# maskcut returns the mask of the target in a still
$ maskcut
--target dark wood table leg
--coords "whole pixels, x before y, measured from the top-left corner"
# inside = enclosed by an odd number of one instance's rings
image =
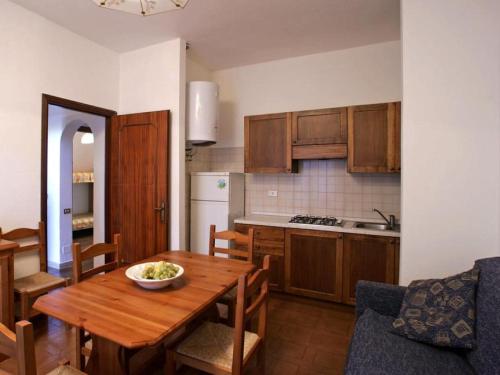
[[[136,349],[128,349],[106,339],[92,335],[92,349],[90,357],[85,368],[85,373],[90,375],[95,374],[123,374],[130,375],[150,373],[155,369],[162,368],[164,359],[164,346],[162,342],[155,346]]]
[[[129,374],[127,350],[119,345],[103,338],[92,335],[92,351],[86,367],[85,372],[90,375],[95,374]]]

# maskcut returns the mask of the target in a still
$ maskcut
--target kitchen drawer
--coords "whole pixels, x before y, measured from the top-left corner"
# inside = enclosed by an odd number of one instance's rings
[[[254,229],[254,242],[273,242],[280,243],[284,244],[284,232],[285,234],[284,228],[271,227],[256,225],[243,224],[235,223],[235,230],[241,233],[247,233],[250,227]]]
[[[277,255],[281,256],[284,255],[284,243],[275,241],[265,241],[261,240],[259,241],[254,241],[254,250],[253,248],[254,253],[259,254],[264,254]]]
[[[254,229],[254,241],[259,242],[281,242],[284,246],[284,229],[282,228],[269,227],[259,226],[252,226]]]

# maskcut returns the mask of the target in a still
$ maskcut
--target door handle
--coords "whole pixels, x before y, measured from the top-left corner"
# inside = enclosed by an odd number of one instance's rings
[[[154,210],[158,212],[160,212],[160,219],[162,223],[165,223],[165,201],[162,201],[160,205],[160,207],[155,207]]]

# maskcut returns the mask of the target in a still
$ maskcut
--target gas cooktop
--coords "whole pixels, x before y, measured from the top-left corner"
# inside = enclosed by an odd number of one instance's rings
[[[306,224],[313,225],[336,226],[342,226],[343,221],[334,217],[322,217],[318,216],[300,215],[295,215],[288,223]]]

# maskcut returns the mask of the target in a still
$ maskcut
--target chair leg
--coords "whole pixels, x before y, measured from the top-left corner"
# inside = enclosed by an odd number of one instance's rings
[[[266,368],[265,361],[265,345],[262,345],[257,354],[257,367],[259,371],[259,374],[264,375],[265,373],[265,366]]]
[[[30,304],[30,297],[28,293],[22,292],[20,294],[20,310],[21,320],[29,320],[30,318],[31,305]]]
[[[235,317],[236,303],[236,299],[234,299],[232,300],[227,305],[228,308],[227,313],[227,323],[232,327],[234,327],[235,323]]]
[[[176,369],[175,354],[173,351],[167,349],[166,354],[165,371],[165,375],[173,375],[176,373]]]
[[[76,345],[75,353],[76,357],[75,358],[75,367],[81,371],[83,371],[85,367],[85,357],[82,353],[82,348],[84,347],[85,343],[84,337],[85,335],[85,331],[75,327],[75,331]]]

